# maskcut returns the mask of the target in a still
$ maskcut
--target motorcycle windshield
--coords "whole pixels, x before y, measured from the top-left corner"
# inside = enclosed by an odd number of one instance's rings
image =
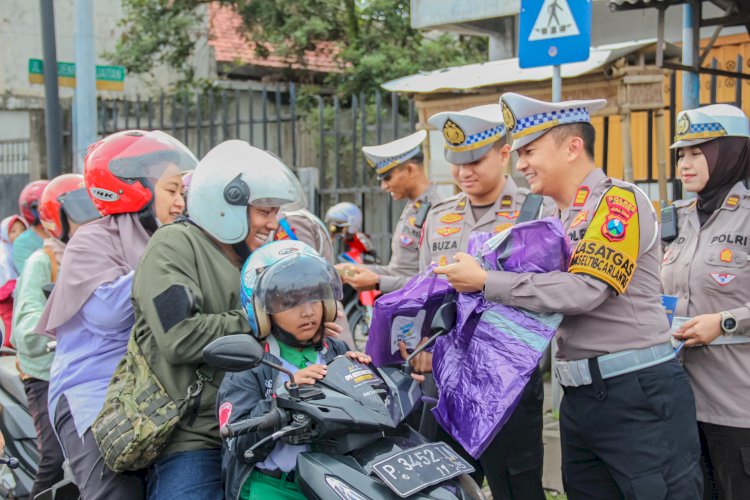
[[[388,389],[387,385],[376,374],[369,366],[352,360],[344,356],[338,356],[328,367],[326,376],[320,383],[325,385],[336,391],[346,395],[358,402],[366,408],[384,417],[385,421],[394,427],[399,423],[400,415],[397,402]]]

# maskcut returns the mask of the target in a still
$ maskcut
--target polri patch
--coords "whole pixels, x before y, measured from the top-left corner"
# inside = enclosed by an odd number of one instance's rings
[[[601,227],[602,235],[611,242],[617,242],[622,241],[625,237],[629,221],[637,212],[637,207],[635,203],[635,199],[629,200],[622,196],[614,195],[609,195],[604,198],[609,212],[606,217],[604,222]]]
[[[455,213],[449,213],[439,218],[440,222],[446,223],[450,224],[462,221],[464,219],[463,215]]]
[[[714,281],[721,286],[725,286],[735,279],[737,275],[725,273],[709,273]]]
[[[575,196],[573,204],[574,207],[579,207],[584,205],[590,193],[590,189],[586,186],[581,186],[578,190]]]
[[[457,227],[444,227],[436,230],[436,233],[441,236],[446,237],[457,233],[461,231],[461,228]]]

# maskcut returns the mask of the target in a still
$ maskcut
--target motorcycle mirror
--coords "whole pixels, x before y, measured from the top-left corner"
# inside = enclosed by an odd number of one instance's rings
[[[228,372],[238,372],[254,368],[259,365],[263,357],[264,351],[260,344],[251,336],[241,334],[239,335],[231,335],[214,340],[203,349],[203,356],[205,361],[212,366]]]
[[[457,306],[455,296],[442,304],[441,305],[436,312],[431,323],[430,332],[431,335],[443,335],[450,331],[455,323],[457,310]]]

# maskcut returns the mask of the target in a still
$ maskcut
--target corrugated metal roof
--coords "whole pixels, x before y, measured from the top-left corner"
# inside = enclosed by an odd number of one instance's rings
[[[458,91],[514,83],[546,80],[552,77],[552,66],[524,69],[520,68],[517,57],[498,61],[446,68],[429,72],[420,73],[393,80],[382,85],[385,90],[392,92],[421,93],[431,93],[441,91]],[[562,78],[571,78],[595,71],[617,59],[644,47],[655,43],[656,39],[651,39],[613,44],[592,48],[589,59],[583,62],[562,65]]]

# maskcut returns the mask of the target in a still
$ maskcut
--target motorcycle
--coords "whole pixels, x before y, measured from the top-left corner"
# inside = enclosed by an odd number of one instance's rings
[[[364,351],[369,331],[369,327],[375,300],[381,293],[376,290],[370,290],[358,292],[349,285],[345,285],[343,301],[344,311],[351,329],[356,349]],[[339,234],[335,235],[335,244],[339,262],[357,264],[377,264],[379,261],[368,236],[360,232],[353,235],[347,235]]]
[[[4,347],[0,348],[0,431],[6,439],[4,452],[7,457],[0,457],[0,498],[29,499],[36,474],[39,457],[36,432],[23,385],[16,364],[16,353],[14,349]],[[35,500],[74,500],[79,498],[79,492],[73,481],[66,462],[63,467],[65,471],[65,478],[49,489],[36,495]],[[47,350],[54,350],[56,342],[50,342]]]
[[[256,449],[271,441],[281,440],[291,444],[310,444],[315,451],[302,452],[297,458],[296,475],[303,494],[308,498],[353,500],[410,498],[419,499],[484,499],[482,491],[470,475],[474,468],[449,446],[441,442],[430,442],[403,421],[421,404],[421,390],[418,383],[410,377],[411,369],[408,360],[403,366],[374,369],[344,356],[339,356],[329,364],[326,376],[315,385],[299,387],[293,383],[276,391],[276,407],[265,415],[225,425],[219,430],[224,439],[261,430],[275,431],[245,451],[245,458],[252,460]],[[264,364],[287,374],[293,380],[291,372],[262,358],[265,351],[251,336],[226,336],[213,342],[203,350],[204,359],[211,365],[226,371],[243,371]],[[442,306],[432,323],[432,341],[449,330],[455,320],[456,302],[449,302]],[[428,346],[429,342],[413,352],[412,357]]]

